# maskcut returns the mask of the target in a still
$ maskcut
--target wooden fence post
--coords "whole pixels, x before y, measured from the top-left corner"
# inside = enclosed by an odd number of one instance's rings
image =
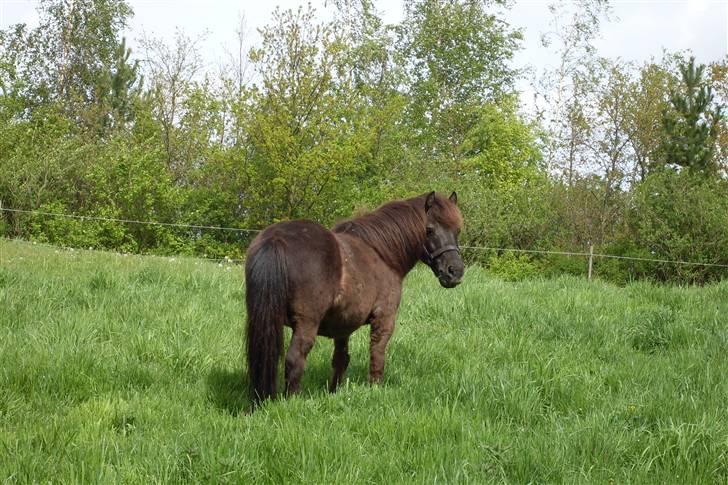
[[[588,265],[588,279],[590,282],[592,278],[593,260],[593,251],[594,247],[593,244],[590,244],[589,258]]]

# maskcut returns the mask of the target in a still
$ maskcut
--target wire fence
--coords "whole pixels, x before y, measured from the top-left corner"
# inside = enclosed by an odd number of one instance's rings
[[[658,258],[650,258],[615,255],[602,253],[584,252],[553,251],[549,250],[536,250],[492,247],[480,246],[461,246],[461,249],[498,251],[523,253],[560,255],[586,257],[613,259],[630,260],[648,262],[689,265],[712,267],[728,268],[728,264],[700,262],[662,259]]]
[[[591,271],[594,258],[614,259],[656,263],[723,268],[728,268],[728,264],[690,261],[617,255],[593,252],[594,247],[590,246],[590,252],[583,252],[551,250],[507,248],[484,246],[461,246],[461,250],[476,251],[489,251],[549,255],[557,255],[588,258],[589,270],[589,278],[591,279]],[[218,230],[252,234],[261,232],[261,229],[241,228],[218,226],[150,221],[92,216],[87,216],[10,208],[0,206],[0,212],[7,212],[52,217],[66,218],[80,220],[99,221],[183,228],[201,230]],[[218,258],[212,258],[205,256],[193,256],[203,259],[221,262],[242,263],[244,259]],[[47,245],[61,249],[70,249],[59,246]]]
[[[186,258],[198,260],[200,259],[213,263],[217,263],[221,266],[228,264],[241,264],[245,262],[245,259],[225,257],[211,257],[206,255],[168,254],[138,253],[120,252],[106,249],[90,247],[81,247],[65,246],[17,238],[10,238],[0,237],[0,241],[10,242],[39,247],[43,247],[56,250],[58,252],[62,251],[69,252],[97,252],[101,251],[114,254],[121,257],[134,256],[138,256],[162,258],[173,260]]]
[[[80,220],[90,220],[110,222],[128,223],[171,227],[182,228],[226,231],[246,233],[257,233],[261,231],[260,229],[234,228],[230,227],[202,225],[147,221],[103,217],[97,216],[91,216],[64,214],[47,212],[32,210],[26,210],[0,207],[0,211],[17,213],[68,218]]]

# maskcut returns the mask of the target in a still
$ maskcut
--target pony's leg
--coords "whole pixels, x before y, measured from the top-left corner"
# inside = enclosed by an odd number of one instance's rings
[[[290,395],[298,393],[300,388],[300,383],[304,370],[307,357],[314,344],[317,332],[317,327],[313,322],[299,319],[296,323],[290,345],[285,360],[285,374],[286,394]]]
[[[394,330],[394,316],[378,317],[371,322],[370,345],[370,356],[369,383],[377,383],[381,381],[383,376],[385,355],[385,350],[388,342]]]
[[[331,380],[329,384],[329,392],[335,392],[345,373],[349,363],[350,359],[348,348],[349,337],[335,339],[334,345],[335,344],[332,362],[333,371]]]

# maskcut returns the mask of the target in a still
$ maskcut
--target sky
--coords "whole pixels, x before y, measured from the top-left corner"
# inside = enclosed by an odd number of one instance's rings
[[[603,25],[601,36],[595,43],[600,55],[632,61],[645,61],[653,57],[659,60],[664,49],[671,51],[691,49],[699,62],[705,63],[722,59],[728,54],[728,0],[612,0],[612,20]],[[235,47],[235,33],[241,14],[245,19],[251,44],[257,40],[256,29],[267,24],[275,7],[294,8],[309,3],[304,0],[128,0],[135,14],[127,34],[129,45],[134,49],[143,33],[171,40],[177,27],[193,38],[203,35],[207,38],[202,44],[202,54],[210,71],[220,64]],[[517,54],[515,61],[517,67],[533,66],[537,72],[556,63],[555,54],[540,45],[540,35],[550,29],[549,0],[516,0],[505,16],[512,26],[522,28],[524,33],[523,49]],[[36,6],[38,2],[34,0],[0,0],[0,29],[16,23],[37,24]],[[402,0],[374,0],[385,22],[395,23],[402,18]],[[331,8],[332,0],[310,0],[324,19]]]

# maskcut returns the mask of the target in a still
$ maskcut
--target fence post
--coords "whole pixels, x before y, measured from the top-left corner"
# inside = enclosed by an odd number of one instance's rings
[[[593,251],[594,247],[593,244],[590,244],[589,258],[588,265],[588,279],[590,282],[592,278],[593,260]]]

